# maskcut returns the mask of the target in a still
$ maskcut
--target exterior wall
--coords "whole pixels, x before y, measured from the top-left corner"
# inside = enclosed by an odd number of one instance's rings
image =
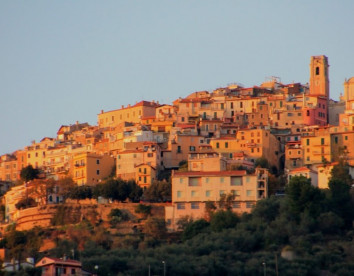
[[[212,139],[209,144],[212,146],[214,151],[223,155],[225,157],[232,158],[234,152],[242,152],[246,154],[251,160],[252,158],[254,162],[257,158],[263,157],[267,158],[271,165],[274,165],[278,167],[278,155],[280,150],[279,143],[275,136],[271,134],[269,130],[259,129],[247,129],[238,131],[236,135],[236,139]]]
[[[157,179],[157,174],[156,169],[151,166],[144,164],[141,165],[136,167],[136,173],[135,171],[136,178],[135,180],[137,184],[141,187],[149,187],[153,182],[153,181]]]
[[[286,169],[291,170],[295,168],[298,168],[303,166],[303,152],[301,146],[301,141],[297,142],[288,142],[285,147],[285,167]]]
[[[311,57],[310,68],[310,94],[313,95],[321,95],[326,97],[329,98],[329,80],[328,67],[329,69],[328,59],[326,56],[322,55],[323,56],[313,56]]]
[[[190,135],[176,134],[172,134],[169,141],[167,150],[164,150],[162,160],[165,168],[176,168],[179,166],[179,162],[184,161],[188,161],[189,153],[195,151],[201,146],[206,144],[205,138],[202,136]]]
[[[133,106],[128,105],[127,107],[122,106],[121,109],[105,112],[102,111],[98,116],[98,124],[100,128],[111,127],[116,126],[122,122],[127,121],[125,122],[130,122],[139,123],[142,117],[148,117],[155,116],[156,108],[159,104],[152,102],[143,101],[138,103]]]
[[[222,171],[226,170],[227,166],[227,164],[226,159],[214,154],[212,155],[206,155],[202,153],[198,154],[195,155],[195,156],[191,154],[188,160],[188,170],[191,171]]]
[[[72,176],[74,181],[79,185],[93,185],[99,183],[103,179],[109,176],[112,171],[114,164],[114,158],[107,155],[99,155],[92,153],[85,152],[87,153],[80,153],[73,156],[72,163]]]
[[[327,189],[328,187],[328,183],[331,177],[331,172],[335,164],[336,163],[331,163],[333,164],[324,165],[320,165],[317,167],[318,177],[318,188],[323,189]]]
[[[319,164],[325,160],[332,161],[331,144],[331,140],[327,129],[319,129],[315,130],[310,130],[304,133],[301,140],[301,146],[303,150],[304,155],[304,159],[303,161],[304,165]]]
[[[53,147],[55,143],[54,139],[50,138],[43,138],[41,142],[37,143],[34,142],[32,145],[25,148],[25,152],[27,153],[27,165],[31,165],[35,168],[40,168],[44,166],[45,166],[45,162],[46,152],[49,147]]]
[[[330,136],[331,142],[331,148],[332,158],[335,160],[333,161],[337,161],[341,158],[345,158],[347,160],[354,160],[354,130],[348,131],[344,131],[346,127],[332,127]]]
[[[159,170],[161,165],[161,152],[160,148],[157,144],[153,143],[149,143],[147,144],[142,144],[146,146],[141,147],[140,145],[138,149],[129,150],[131,149],[120,152],[118,152],[116,160],[116,176],[121,178],[125,180],[133,179],[137,179],[138,175],[137,174],[137,167],[143,165],[153,166],[156,170],[157,174]]]
[[[255,175],[246,175],[246,171],[231,171],[209,172],[174,172],[172,175],[172,201],[173,209],[169,208],[166,212],[166,219],[170,224],[170,229],[176,229],[178,220],[186,216],[192,217],[194,219],[202,218],[206,216],[205,204],[209,201],[215,202],[220,200],[220,196],[224,194],[234,194],[234,200],[232,206],[234,211],[238,213],[250,212],[257,200],[267,197],[268,191],[268,174],[266,170],[262,169],[256,171]],[[237,178],[237,181],[233,181]]]

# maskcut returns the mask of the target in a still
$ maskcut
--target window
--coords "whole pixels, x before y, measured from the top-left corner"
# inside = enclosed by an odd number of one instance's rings
[[[243,102],[240,102],[240,108],[243,108]]]
[[[306,112],[306,116],[310,116],[310,111],[308,109]]]
[[[231,191],[233,196],[237,197],[241,195],[241,194],[240,190],[233,190]]]
[[[254,207],[254,203],[252,202],[246,202],[246,208],[253,208]]]
[[[306,139],[306,145],[310,145],[310,139]]]
[[[181,153],[181,146],[178,146],[177,149],[177,153]]]
[[[177,209],[180,210],[185,209],[185,203],[177,203]]]
[[[239,202],[233,202],[232,204],[232,208],[235,209],[241,208],[241,203]]]
[[[195,146],[190,146],[190,151],[195,151]]]
[[[194,190],[192,190],[191,193],[191,197],[197,197],[198,196],[198,192]]]
[[[184,183],[183,182],[183,178],[180,178],[179,181],[180,184]]]
[[[233,102],[230,103],[230,108],[233,109]]]
[[[228,142],[225,142],[225,148],[228,148]]]
[[[220,146],[218,141],[216,144],[216,148],[219,148]]]
[[[246,190],[246,195],[248,196],[252,196],[252,190]]]
[[[96,173],[98,176],[100,174],[100,170],[97,170]]]
[[[224,109],[224,103],[221,103],[221,109]]]
[[[338,144],[338,137],[336,136],[335,135],[334,140],[335,144]]]
[[[220,177],[220,183],[224,183],[224,177]]]
[[[348,136],[345,136],[345,140],[348,140]]]
[[[147,157],[151,157],[149,158],[153,157],[154,154],[153,153],[149,153],[148,152]]]
[[[73,275],[77,272],[76,271],[73,267],[71,270],[71,274]]]
[[[209,190],[207,190],[205,194],[206,197],[210,197],[211,195],[211,191]]]
[[[242,186],[242,177],[231,177],[231,186]]]
[[[96,161],[97,166],[98,165],[100,164],[100,160],[98,158]]]
[[[321,145],[325,145],[324,144],[325,139],[323,138],[321,138]]]
[[[219,193],[220,197],[221,196],[225,194],[225,190],[220,190]]]
[[[189,180],[189,186],[200,186],[200,178],[198,177],[190,177]]]
[[[182,196],[182,191],[177,191],[177,198],[183,197]]]
[[[209,178],[205,178],[205,182],[208,183],[209,183]]]
[[[320,74],[320,68],[318,67],[316,67],[316,70],[315,74],[318,75]]]
[[[191,209],[199,209],[199,203],[197,202],[192,202],[191,205]]]
[[[138,156],[135,154],[133,154],[133,158],[136,158]]]

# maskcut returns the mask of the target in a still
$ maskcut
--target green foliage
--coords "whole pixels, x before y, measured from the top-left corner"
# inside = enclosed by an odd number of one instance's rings
[[[235,227],[239,220],[238,216],[236,214],[229,210],[217,210],[212,216],[210,222],[211,230],[219,232],[223,230],[223,229]]]
[[[93,192],[93,196],[97,198],[101,196],[105,198],[109,198],[113,200],[124,201],[127,199],[129,199],[134,202],[139,201],[142,194],[142,189],[133,181],[125,181],[121,179],[109,179],[104,183],[96,186]]]
[[[39,170],[32,167],[32,165],[28,165],[28,166],[21,169],[20,173],[20,177],[23,181],[27,182],[34,179],[38,178],[39,172]]]
[[[146,216],[150,215],[151,213],[152,206],[150,205],[140,204],[135,208],[135,212],[140,214],[144,214]]]
[[[110,219],[110,223],[113,228],[115,226],[120,222],[129,220],[129,215],[125,212],[117,208],[115,208],[110,211],[109,215],[108,215]]]
[[[187,224],[183,231],[182,238],[183,240],[187,240],[192,238],[197,235],[206,231],[210,224],[207,221],[203,219],[198,219],[200,220],[193,221]]]
[[[322,206],[324,199],[324,195],[319,189],[312,186],[311,184],[311,180],[303,176],[296,176],[292,177],[286,189],[286,193],[288,198],[288,202],[290,207],[290,211],[294,216],[295,220],[299,218],[300,213],[306,210],[313,216],[316,216],[321,213]]]
[[[171,199],[171,183],[166,181],[154,181],[144,192],[143,198],[146,200],[154,202],[161,202],[170,201]]]
[[[165,220],[163,219],[158,218],[154,217],[150,217],[146,222],[144,228],[144,232],[149,236],[155,239],[161,239],[165,238],[166,232],[167,232],[166,227]]]
[[[35,200],[31,197],[26,197],[28,198],[24,198],[19,201],[15,204],[15,206],[18,210],[23,209],[24,209],[37,206],[37,204]]]
[[[262,168],[270,168],[270,166],[268,160],[264,157],[259,157],[261,158],[257,158],[255,161],[255,167],[259,167],[258,166]]]
[[[92,198],[92,188],[89,186],[85,186],[85,185],[83,186],[74,186],[70,188],[67,194],[67,197],[73,199],[79,200],[84,199],[88,199]]]

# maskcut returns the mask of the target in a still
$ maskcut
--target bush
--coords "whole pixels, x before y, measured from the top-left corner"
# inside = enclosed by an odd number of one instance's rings
[[[151,213],[152,206],[150,205],[140,204],[135,208],[135,212],[140,214],[144,214],[146,216],[150,215]]]
[[[114,209],[112,209],[109,215],[110,221],[111,226],[113,227],[117,225],[117,223],[124,221],[130,220],[128,214],[124,212],[117,208]]]

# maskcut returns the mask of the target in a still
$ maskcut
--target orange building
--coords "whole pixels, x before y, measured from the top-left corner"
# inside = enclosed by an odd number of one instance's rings
[[[156,176],[161,167],[161,150],[160,146],[156,143],[150,142],[143,142],[141,143],[131,143],[127,146],[125,150],[118,152],[116,160],[116,176],[125,180],[138,179],[138,182],[143,186],[147,186],[151,184],[154,179],[156,179]]]
[[[329,129],[325,127],[307,127],[302,134],[301,145],[303,152],[303,164],[308,165],[317,164],[325,162],[325,161],[330,162],[332,161],[331,142],[331,138],[329,134]]]
[[[76,183],[79,185],[94,185],[100,183],[103,179],[108,177],[112,172],[114,168],[114,158],[108,155],[99,155],[94,153],[86,152],[81,153],[77,153],[72,156],[71,164],[71,174],[74,181]]]
[[[227,138],[211,139],[210,144],[215,151],[221,154],[225,157],[231,159],[234,153],[242,152],[249,156],[252,162],[261,157],[267,158],[270,164],[279,167],[278,161],[280,152],[279,142],[274,135],[270,133],[270,130],[260,129],[243,129],[238,131],[235,138]]]
[[[206,202],[210,201],[216,203],[220,200],[221,196],[231,194],[235,197],[232,202],[232,210],[237,213],[250,212],[255,205],[257,201],[266,197],[268,193],[268,172],[264,169],[256,169],[255,174],[247,175],[245,171],[194,171],[182,172],[174,171],[171,177],[172,181],[172,206],[165,207],[165,214],[168,228],[172,230],[176,230],[178,221],[186,216],[197,219],[206,217]]]
[[[27,156],[27,165],[31,165],[35,168],[41,168],[46,165],[45,164],[46,152],[48,148],[49,147],[53,147],[55,144],[55,140],[56,139],[52,138],[45,137],[38,143],[37,144],[34,140],[31,146],[29,146],[25,147],[24,151],[26,152]]]

